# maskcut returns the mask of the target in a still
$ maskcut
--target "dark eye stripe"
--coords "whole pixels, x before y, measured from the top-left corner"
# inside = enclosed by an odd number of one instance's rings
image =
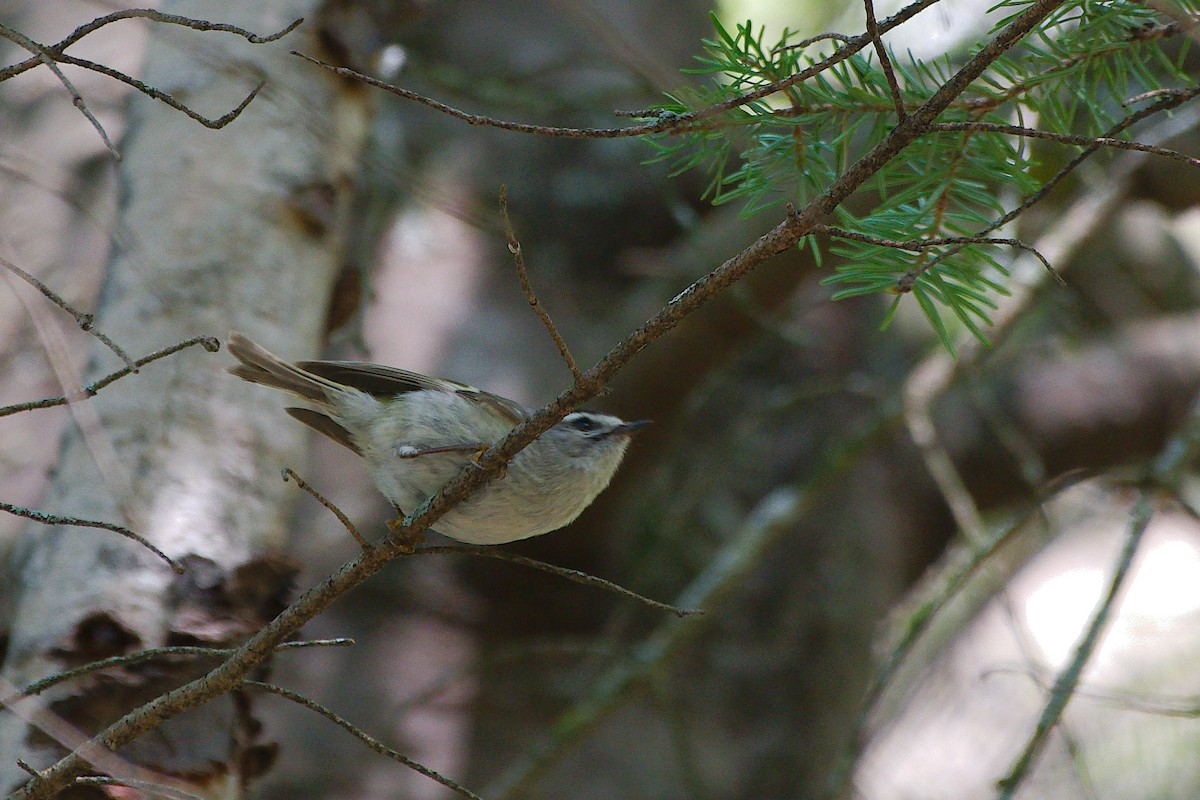
[[[575,429],[584,432],[589,432],[595,430],[597,426],[596,422],[590,418],[585,416],[580,416],[572,419],[568,424]]]

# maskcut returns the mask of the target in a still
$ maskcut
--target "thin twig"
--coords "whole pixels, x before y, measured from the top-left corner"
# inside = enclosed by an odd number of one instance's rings
[[[1076,688],[1075,696],[1089,699],[1110,707],[1150,715],[1188,719],[1200,718],[1200,695],[1181,696],[1081,685]],[[980,672],[980,679],[988,679],[995,675],[1010,674],[1025,675],[1040,685],[1053,676],[1052,671],[1036,665],[1027,664],[1018,666],[993,667]]]
[[[298,487],[306,492],[333,514],[364,551],[371,549],[372,545],[366,540],[342,510],[314,489],[290,468],[284,467],[281,472],[284,483],[290,479],[294,480]]]
[[[921,453],[926,468],[950,509],[959,532],[972,547],[983,547],[987,536],[986,526],[976,503],[938,435],[932,414],[936,399],[947,386],[954,368],[948,365],[947,359],[928,358],[919,363],[906,380],[903,390],[906,423],[910,437]]]
[[[456,782],[425,766],[403,755],[374,738],[328,708],[302,695],[273,684],[251,680],[244,680],[239,683],[239,688],[261,691],[277,695],[311,710],[326,718],[360,740],[373,751],[404,765],[452,790],[458,794],[471,800],[483,800],[479,796]]]
[[[1193,157],[1169,148],[1108,137],[1090,137],[1059,133],[1016,125],[976,122],[952,122],[948,123],[932,123],[926,128],[932,132],[957,132],[961,131],[995,133],[1046,140],[1068,145],[1111,148],[1149,153],[1176,160],[1194,167],[1200,167],[1200,158]],[[1157,96],[1172,95],[1174,90],[1162,90]]]
[[[183,574],[185,570],[183,566],[171,558],[144,537],[122,526],[106,522],[51,514],[6,503],[0,501],[0,510],[21,517],[46,525],[58,525],[95,528],[109,530],[134,541],[149,550],[169,565],[175,574]]]
[[[1093,141],[1040,187],[1022,200],[1019,204],[978,232],[977,236],[984,236],[1007,225],[1031,207],[1041,201],[1060,183],[1104,145]],[[1129,115],[1110,128],[1101,139],[1110,140],[1140,121],[1163,111],[1171,110],[1200,95],[1200,86],[1182,90],[1176,90],[1143,109]],[[909,291],[920,275],[961,251],[964,246],[955,246],[950,250],[914,267],[898,279],[896,287],[900,293]]]
[[[549,769],[574,741],[629,696],[630,692],[712,621],[713,614],[665,621],[625,659],[592,682],[588,696],[570,707],[538,741],[513,760],[485,793],[496,800],[532,796],[531,785]],[[702,571],[680,594],[677,601],[681,606],[711,608],[734,590],[761,559],[763,552],[784,532],[792,530],[809,506],[809,495],[784,488],[768,495],[748,516],[745,522]]]
[[[57,65],[52,54],[42,46],[18,31],[0,24],[0,36],[8,39],[34,54],[35,58],[43,64],[51,71],[72,97],[73,104],[83,115],[95,129],[114,160],[120,162],[121,156],[101,124],[88,108],[82,96]]]
[[[900,88],[891,62],[881,36],[873,5],[873,0],[863,0],[866,16],[866,31],[872,42],[890,91],[894,107],[899,120],[904,121],[908,115]]]
[[[18,697],[38,694],[59,683],[112,667],[129,666],[155,659],[175,656],[226,657],[236,652],[236,648],[217,648],[197,646],[170,646],[158,648],[151,648],[131,653],[110,657],[52,674],[29,685],[12,697],[0,699],[0,706],[7,706]],[[274,648],[275,652],[316,647],[334,647],[353,646],[356,642],[350,638],[340,638],[293,641],[281,643]]]
[[[549,315],[545,310],[531,287],[524,262],[522,246],[516,238],[507,207],[507,189],[502,184],[499,199],[501,213],[509,251],[513,256],[518,278],[527,301],[547,329],[576,382],[581,379],[581,374],[573,357]]]
[[[820,41],[831,40],[846,44],[851,42],[852,38],[847,35],[834,32],[827,32],[808,37],[798,42],[783,46],[774,48],[771,53],[776,54],[793,50],[803,49]]]
[[[464,112],[439,101],[376,79],[344,67],[338,67],[294,50],[290,53],[343,77],[356,80],[429,107],[470,124],[526,133],[567,138],[618,138],[664,132],[675,132],[708,126],[697,124],[709,118],[757,101],[815,77],[849,58],[872,43],[871,36],[864,34],[844,40],[846,44],[828,57],[796,73],[733,98],[695,112],[679,113],[654,110],[644,115],[624,111],[620,116],[646,116],[657,120],[646,124],[622,128],[581,129],[516,123]],[[883,33],[897,27],[940,0],[917,0],[877,25],[879,32]]]
[[[121,347],[117,345],[106,335],[94,326],[94,315],[77,311],[62,298],[45,284],[37,278],[6,259],[0,256],[0,264],[41,292],[49,300],[72,316],[81,329],[96,338],[116,354],[134,374],[138,371],[137,366]]]
[[[214,118],[207,117],[185,105],[170,95],[120,71],[99,63],[63,54],[56,59],[61,62],[106,75],[130,86],[136,90],[177,110],[209,129],[221,129],[238,117],[265,86],[266,81],[262,80],[248,93],[238,105],[224,115]]]
[[[515,563],[565,578],[574,582],[602,589],[637,601],[650,607],[667,611],[681,618],[704,613],[700,608],[682,608],[651,599],[615,583],[584,572],[551,564],[504,550],[493,548],[468,545],[424,546],[413,550],[413,555],[424,555],[446,553],[460,553]]]
[[[814,233],[892,248],[910,251],[918,251],[955,245],[963,246],[978,245],[1007,246],[1027,252],[1034,256],[1056,280],[1061,285],[1067,285],[1048,260],[1033,246],[1014,238],[979,236],[963,236],[939,237],[911,240],[893,240],[871,236],[831,226],[819,226],[814,229]]]
[[[289,53],[342,77],[361,82],[403,98],[426,106],[474,126],[484,126],[528,134],[567,138],[619,138],[645,135],[680,127],[691,120],[686,114],[664,118],[658,121],[625,128],[573,128],[512,122],[466,112],[434,99],[374,78],[346,67],[339,67],[292,49]]]
[[[31,410],[59,406],[93,397],[101,390],[110,384],[136,371],[147,364],[195,345],[201,345],[207,352],[214,353],[220,349],[220,343],[216,338],[209,336],[196,336],[152,353],[133,362],[133,368],[126,367],[109,374],[67,395],[53,397],[0,407],[0,417]]]

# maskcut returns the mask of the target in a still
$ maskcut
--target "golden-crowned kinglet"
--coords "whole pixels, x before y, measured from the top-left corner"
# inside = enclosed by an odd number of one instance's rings
[[[306,361],[288,363],[238,333],[229,334],[229,352],[242,363],[228,371],[247,381],[287,391],[306,402],[307,407],[285,409],[290,415],[362,456],[378,489],[399,511],[411,511],[459,473],[465,464],[526,419],[528,411],[516,402],[455,382],[376,364],[339,361]],[[502,477],[484,486],[438,520],[433,529],[453,539],[474,544],[500,544],[551,532],[573,521],[609,483],[624,455],[632,433],[648,421],[625,422],[612,416],[579,411],[571,413],[515,455]]]

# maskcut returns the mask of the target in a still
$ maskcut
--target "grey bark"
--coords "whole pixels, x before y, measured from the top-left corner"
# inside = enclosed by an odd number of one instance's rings
[[[166,644],[238,641],[275,613],[286,596],[291,568],[277,555],[287,540],[286,502],[296,489],[278,479],[281,466],[302,467],[304,434],[281,413],[277,399],[224,374],[229,358],[193,348],[148,366],[77,407],[43,509],[128,525],[189,567],[182,577],[133,542],[99,529],[30,527],[17,549],[9,587],[15,611],[3,677],[18,686],[59,670],[106,656]],[[153,25],[143,79],[209,117],[226,113],[262,78],[267,87],[238,120],[215,132],[140,94],[132,99],[119,174],[123,197],[114,241],[96,324],[135,358],[197,334],[219,336],[238,328],[288,356],[319,351],[330,290],[340,265],[353,165],[368,124],[362,96],[286,53],[289,48],[317,50],[312,22],[280,42],[256,46],[232,35]],[[254,743],[255,725],[244,704],[226,697],[124,753],[159,771],[193,776],[195,791],[228,797],[269,750]],[[180,681],[184,667],[162,663],[151,669],[125,670],[62,685],[50,694],[53,710],[87,732]],[[267,3],[166,2],[161,11],[236,24],[266,35],[316,10],[314,1],[280,0]],[[17,756],[43,766],[60,748],[10,714],[0,716],[0,788],[9,788],[28,777],[13,765]],[[95,347],[85,383],[120,366],[110,351]]]

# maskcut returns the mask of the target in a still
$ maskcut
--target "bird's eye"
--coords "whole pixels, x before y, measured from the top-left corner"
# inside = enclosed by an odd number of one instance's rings
[[[570,420],[568,424],[576,430],[583,432],[591,432],[597,428],[596,422],[591,418],[584,416],[579,416]]]

